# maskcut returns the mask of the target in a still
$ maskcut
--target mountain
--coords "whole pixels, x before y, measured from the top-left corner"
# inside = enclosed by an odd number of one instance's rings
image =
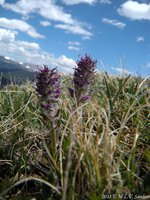
[[[0,82],[2,86],[3,86],[12,82],[18,84],[20,84],[26,81],[27,80],[32,80],[34,79],[34,75],[36,67],[35,65],[27,63],[19,62],[12,59],[6,56],[0,56]]]

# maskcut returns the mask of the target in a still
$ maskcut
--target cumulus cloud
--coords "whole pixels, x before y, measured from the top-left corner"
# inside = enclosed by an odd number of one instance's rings
[[[69,50],[80,51],[80,48],[76,46],[73,46],[69,45],[68,48]]]
[[[102,22],[115,26],[118,28],[123,29],[126,27],[126,24],[117,20],[105,18],[102,18]]]
[[[33,50],[40,50],[40,48],[39,44],[32,42],[20,41],[16,41],[16,45],[17,43],[20,47],[21,46],[26,49]]]
[[[63,28],[70,25],[72,27],[68,28],[70,33],[71,32],[72,34],[74,32],[75,34],[75,31],[71,30],[69,30],[77,27],[75,26],[78,26],[80,30],[80,35],[87,36],[87,32],[88,32],[84,26],[83,28],[83,23],[73,18],[71,14],[65,12],[63,8],[60,6],[56,5],[55,1],[51,0],[44,0],[44,2],[43,4],[43,0],[34,0],[30,1],[24,0],[20,0],[13,4],[11,3],[4,3],[2,6],[3,8],[11,10],[20,14],[25,18],[28,18],[29,15],[35,13],[40,15],[44,18],[48,20],[52,20],[56,22],[60,22],[64,24],[62,25],[65,27],[61,28],[62,29],[67,29],[67,28]],[[81,32],[82,29],[82,34]]]
[[[68,73],[73,72],[73,68],[75,67],[76,63],[73,59],[69,58],[64,55],[61,55],[61,56],[57,58],[56,66],[59,65],[59,68],[63,69],[63,72],[67,72]],[[56,61],[56,58],[55,59]]]
[[[30,25],[26,22],[22,20],[14,19],[0,18],[0,27],[7,28],[12,30],[16,30],[19,31],[24,32],[30,36],[34,38],[44,38],[44,36],[36,32],[35,28]]]
[[[0,41],[7,42],[11,42],[15,40],[15,35],[18,33],[10,30],[2,29],[0,27]]]
[[[29,42],[25,41],[16,40],[15,37],[16,33],[14,31],[5,29],[0,29],[0,55],[5,55],[3,56],[9,57],[15,60],[17,60],[21,62],[32,63],[37,65],[41,65],[46,64],[51,67],[58,67],[58,70],[65,73],[69,73],[73,72],[73,69],[76,64],[76,63],[72,58],[68,58],[68,57],[64,55],[60,55],[59,57],[54,56],[54,55],[49,53],[42,50],[38,43]],[[6,46],[6,42],[7,40],[7,44]]]
[[[65,3],[67,5],[73,5],[83,3],[92,4],[96,2],[96,0],[62,0],[64,4]]]
[[[109,0],[99,0],[100,3],[105,4],[111,4],[111,1]]]
[[[5,3],[3,6],[4,8],[12,10],[14,12],[20,13],[21,14],[25,16],[27,16],[32,13],[37,13],[41,15],[41,16],[50,20],[59,21],[66,23],[73,23],[74,20],[72,18],[70,14],[64,12],[62,7],[60,7],[54,4],[54,1],[50,0],[45,0],[43,4],[43,0],[36,0],[28,1],[24,0],[20,0],[15,3],[16,4]]]
[[[40,21],[40,24],[45,27],[50,26],[51,26],[51,23],[48,21]]]
[[[137,37],[136,41],[139,42],[144,42],[144,37],[138,36],[140,37]]]
[[[73,42],[69,41],[68,44],[68,48],[69,50],[80,51],[80,43],[75,41]]]
[[[0,5],[4,4],[5,2],[5,0],[0,0]]]
[[[75,42],[69,41],[68,43],[69,45],[80,46],[80,42],[74,41]]]
[[[111,4],[111,1],[109,0],[63,0],[61,1],[67,5],[74,5],[82,3],[85,3],[91,5],[95,3],[110,4]]]
[[[86,30],[80,26],[78,25],[63,24],[56,24],[55,27],[56,28],[62,29],[66,31],[67,33],[71,33],[79,35],[87,36],[88,38],[92,36],[92,33]]]
[[[125,69],[121,67],[117,67],[113,69],[119,74],[122,75],[127,75],[132,73],[126,69]]]
[[[129,0],[129,1],[124,2],[117,11],[118,11],[118,13],[122,16],[124,16],[132,20],[150,20],[150,4],[142,3],[140,3],[136,1]]]

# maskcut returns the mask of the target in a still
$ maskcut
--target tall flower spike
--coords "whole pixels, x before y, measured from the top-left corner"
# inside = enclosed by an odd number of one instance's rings
[[[59,111],[59,98],[61,93],[60,84],[60,76],[59,76],[57,71],[56,68],[52,69],[49,69],[48,66],[44,65],[44,66],[39,68],[39,69],[36,73],[36,91],[39,97],[41,106],[43,111],[44,116],[53,121],[58,117]]]
[[[83,56],[85,57],[81,57],[81,58],[78,62],[77,60],[77,65],[74,72],[73,79],[74,89],[70,88],[69,89],[69,90],[71,97],[75,96],[77,100],[77,105],[78,105],[87,101],[90,99],[90,95],[92,90],[92,86],[94,79],[94,75],[97,61],[93,61],[91,57],[87,55]]]

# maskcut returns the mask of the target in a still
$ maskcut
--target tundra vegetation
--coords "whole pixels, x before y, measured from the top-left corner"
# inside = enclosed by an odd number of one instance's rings
[[[35,75],[35,84],[28,82],[21,85],[10,84],[0,90],[0,199],[21,200],[47,200],[81,200],[122,199],[133,198],[138,195],[148,199],[150,184],[150,114],[149,110],[150,102],[150,78],[146,78],[129,76],[112,76],[105,73],[100,73],[96,72],[96,62],[90,56],[86,55],[77,62],[73,75],[64,75],[60,76],[56,69],[51,69],[46,66],[42,66]]]

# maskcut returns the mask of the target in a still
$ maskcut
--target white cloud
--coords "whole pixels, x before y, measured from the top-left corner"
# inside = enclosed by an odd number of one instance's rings
[[[123,29],[126,27],[126,24],[117,20],[105,18],[102,18],[102,22],[115,26],[118,28]]]
[[[75,41],[73,42],[69,41],[71,42],[68,42],[68,48],[69,50],[80,51],[80,46],[81,44],[80,43]]]
[[[111,1],[109,0],[99,0],[100,3],[105,4],[111,4]]]
[[[32,43],[25,41],[20,41],[15,39],[15,34],[13,30],[0,29],[0,55],[5,55],[3,56],[9,57],[22,63],[22,62],[27,63],[32,63],[37,65],[41,65],[46,64],[51,67],[58,67],[58,70],[65,73],[69,73],[73,72],[73,69],[76,64],[76,62],[71,58],[66,57],[65,55],[61,55],[58,57],[54,56],[54,55],[44,51],[41,49],[38,43]],[[6,39],[7,41],[7,46],[6,43]]]
[[[55,25],[55,29],[56,28],[62,29],[67,31],[65,32],[76,34],[85,36],[90,37],[92,36],[92,33],[86,30],[80,26],[78,25],[63,24],[59,24]]]
[[[0,0],[0,5],[4,4],[5,2],[5,0]]]
[[[51,26],[51,23],[48,21],[40,21],[40,24],[45,27],[50,26]]]
[[[91,5],[95,3],[110,4],[111,4],[111,1],[109,0],[63,0],[61,1],[67,5],[74,5],[82,3],[85,3]]]
[[[54,0],[44,0],[44,2],[43,4],[43,0],[34,0],[30,1],[24,0],[20,0],[15,3],[16,4],[5,3],[1,6],[3,6],[3,8],[12,10],[14,12],[20,13],[24,18],[28,18],[30,14],[36,13],[40,15],[44,18],[48,20],[52,20],[57,22],[61,22],[65,24],[62,26],[72,26],[68,29],[73,29],[77,27],[80,27],[77,29],[81,29],[79,31],[81,32],[82,29],[82,34],[80,33],[80,35],[87,36],[87,32],[86,28],[83,27],[83,23],[73,18],[71,14],[65,12],[63,8],[60,6],[56,5]],[[76,31],[71,30],[69,31],[72,33],[78,34],[74,32]],[[63,28],[61,29],[65,29],[67,28]],[[90,0],[92,1],[94,0]],[[89,35],[88,37],[90,37]]]
[[[84,40],[88,40],[92,37],[90,36],[82,36],[82,39]]]
[[[113,69],[118,73],[122,75],[127,75],[132,73],[126,69],[125,69],[121,67],[117,67]]]
[[[50,20],[59,21],[66,23],[73,23],[74,20],[72,18],[70,14],[64,12],[62,7],[58,6],[54,4],[54,1],[50,0],[44,0],[44,2],[43,4],[43,0],[34,0],[30,1],[24,0],[20,0],[15,3],[16,4],[5,3],[3,6],[4,8],[12,10],[14,12],[20,13],[21,14],[25,16],[27,16],[32,13],[37,13],[41,15],[41,16]]]
[[[96,0],[62,0],[64,4],[65,3],[67,5],[73,5],[83,3],[92,4],[96,2]]]
[[[61,55],[61,56],[57,58],[57,62],[56,65],[58,65],[59,63],[60,68],[61,66],[64,71],[62,72],[68,72],[68,73],[73,71],[74,66],[75,68],[76,63],[73,59],[69,58],[64,55]]]
[[[0,41],[7,42],[11,42],[15,40],[15,34],[18,34],[16,32],[4,29],[1,29],[0,27]]]
[[[75,41],[73,42],[69,41],[68,44],[71,45],[80,46],[80,43]]]
[[[13,30],[21,31],[24,32],[30,36],[34,38],[44,38],[44,36],[40,35],[42,34],[37,33],[35,29],[33,28],[35,27],[33,27],[26,22],[22,20],[14,19],[0,18],[0,27],[7,28]]]
[[[69,45],[68,48],[69,50],[80,51],[80,48],[76,46],[73,46]]]
[[[35,50],[40,50],[40,48],[39,44],[32,42],[21,41],[17,41],[18,45],[21,46],[26,49]]]
[[[130,1],[127,1],[120,6],[121,7],[117,9],[118,13],[122,16],[124,16],[132,20],[150,20],[150,4],[142,3],[140,3],[136,1],[128,0]]]
[[[144,37],[138,36],[140,37],[137,37],[136,41],[139,42],[144,42]]]

